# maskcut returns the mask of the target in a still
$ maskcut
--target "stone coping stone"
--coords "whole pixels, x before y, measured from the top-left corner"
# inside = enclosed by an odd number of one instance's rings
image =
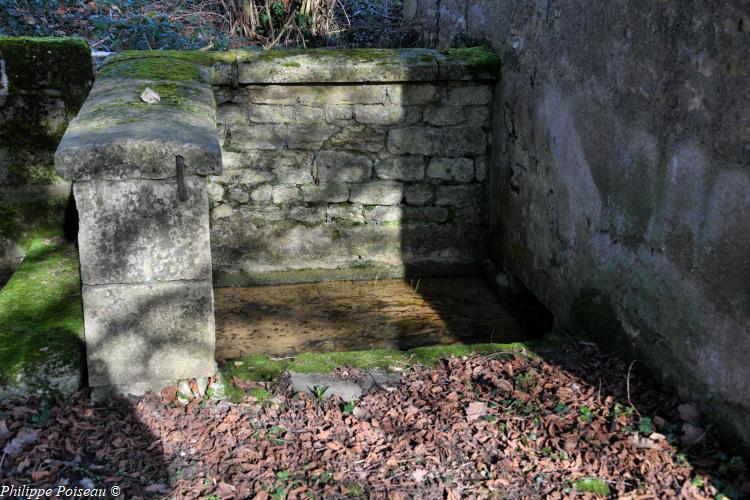
[[[485,46],[442,50],[419,48],[397,49],[274,49],[270,50],[246,49],[227,51],[127,51],[108,57],[100,71],[99,76],[133,78],[146,76],[163,78],[171,72],[179,72],[178,78],[188,78],[218,85],[264,84],[337,83],[368,83],[447,80],[493,80],[499,77],[500,59]],[[164,60],[177,65],[175,69],[166,69],[159,63]]]
[[[55,163],[58,174],[64,178],[77,181],[97,179],[113,180],[136,179],[162,179],[176,176],[176,155],[185,157],[185,175],[217,175],[221,173],[221,152],[216,125],[216,106],[211,87],[207,82],[206,70],[200,65],[189,63],[196,71],[191,72],[184,68],[171,79],[168,72],[145,72],[137,78],[124,75],[117,71],[130,60],[109,65],[113,69],[98,78],[78,115],[70,124],[55,154]],[[142,101],[140,95],[147,86],[161,96],[160,102],[149,104]],[[159,60],[159,64],[167,66],[175,61]]]

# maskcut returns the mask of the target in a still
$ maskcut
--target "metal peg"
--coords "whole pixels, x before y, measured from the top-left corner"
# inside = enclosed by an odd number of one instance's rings
[[[183,202],[187,200],[187,191],[185,183],[184,172],[184,158],[178,154],[176,157],[176,168],[177,174],[178,188],[179,200]]]

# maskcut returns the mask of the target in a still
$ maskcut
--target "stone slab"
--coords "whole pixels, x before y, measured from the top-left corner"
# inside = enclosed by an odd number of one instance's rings
[[[209,239],[209,220],[207,186],[204,177],[186,177],[188,200],[180,202],[176,179],[162,180],[96,181],[74,183],[74,193],[80,217],[78,238],[83,284],[136,283],[158,281],[211,279],[211,259]]]
[[[212,282],[208,280],[197,282],[174,282],[153,284],[92,286],[83,285],[84,318],[89,382],[90,386],[120,386],[126,393],[129,386],[138,387],[140,391],[144,385],[200,376],[211,376],[215,373],[214,352],[215,348]]]
[[[114,179],[155,179],[173,177],[176,169],[175,158],[178,154],[184,157],[186,174],[213,175],[221,173],[221,153],[215,119],[215,102],[210,84],[198,82],[164,82],[123,78],[106,78],[97,80],[79,114],[70,124],[55,153],[55,165],[58,174],[67,180]],[[164,95],[159,103],[147,104],[141,101],[140,94],[147,86]]]

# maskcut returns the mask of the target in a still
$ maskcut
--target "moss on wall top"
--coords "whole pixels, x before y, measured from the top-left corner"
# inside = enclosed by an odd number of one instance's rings
[[[9,94],[45,88],[60,88],[62,96],[71,107],[79,107],[85,98],[93,78],[93,70],[89,46],[85,40],[78,38],[54,37],[0,37],[0,57],[4,62]]]
[[[487,46],[476,46],[474,47],[449,49],[442,52],[451,58],[465,63],[469,68],[475,71],[479,71],[496,74],[500,71],[500,60]]]
[[[240,73],[240,83],[280,83],[382,81],[417,81],[486,78],[495,78],[500,65],[499,59],[486,47],[473,47],[440,52],[428,49],[278,49],[266,50],[248,49],[224,52],[210,51],[128,51],[109,56],[100,71],[100,77],[118,77],[150,80],[201,81],[228,85],[229,66]],[[440,65],[451,68],[446,74],[438,70]]]
[[[4,154],[7,167],[4,183],[13,185],[50,184],[58,179],[54,173],[52,156],[69,122],[77,113],[87,96],[93,80],[93,71],[89,46],[85,40],[77,38],[49,37],[45,38],[21,37],[0,37],[0,69],[4,72],[0,77],[0,154]]]

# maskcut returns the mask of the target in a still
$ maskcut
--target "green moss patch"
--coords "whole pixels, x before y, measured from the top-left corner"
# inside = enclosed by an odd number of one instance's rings
[[[0,381],[3,385],[16,381],[16,376],[21,372],[33,372],[35,365],[44,364],[54,360],[55,364],[76,370],[80,363],[83,341],[83,322],[78,257],[74,244],[64,242],[61,238],[38,234],[32,238],[24,261],[9,281],[0,291]],[[28,386],[43,385],[43,381],[24,381]]]
[[[99,72],[99,78],[120,78],[150,80],[185,81],[197,81],[208,82],[207,72],[199,61],[176,57],[169,58],[157,57],[141,57],[143,58],[107,61]]]
[[[444,53],[453,58],[461,61],[469,66],[471,70],[486,72],[493,74],[500,72],[500,60],[487,46],[474,46],[476,47],[447,49]]]
[[[64,213],[68,202],[64,199],[50,198],[34,202],[26,203],[12,203],[0,200],[0,237],[15,241],[24,247],[28,246],[36,239],[43,237],[52,237],[58,235],[63,224]]]
[[[247,394],[241,389],[232,384],[232,378],[253,382],[275,382],[285,370],[301,373],[314,373],[329,374],[341,367],[352,367],[364,370],[381,369],[388,371],[403,371],[416,364],[433,367],[442,359],[479,354],[509,353],[534,356],[536,351],[543,351],[555,347],[563,341],[560,339],[550,338],[543,341],[521,342],[502,344],[458,344],[421,347],[405,351],[386,349],[324,353],[304,353],[291,358],[278,359],[267,356],[256,355],[236,360],[226,361],[222,371],[222,380],[227,398],[233,401],[239,401]]]

